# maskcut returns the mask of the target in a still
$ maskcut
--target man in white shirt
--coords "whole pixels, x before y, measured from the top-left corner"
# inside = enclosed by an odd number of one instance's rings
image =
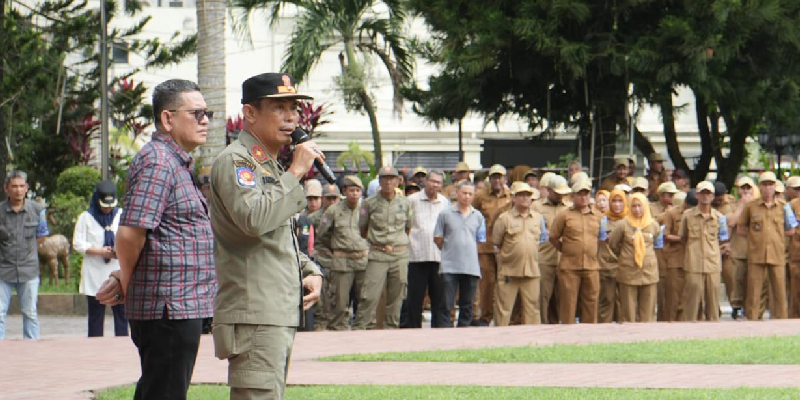
[[[439,266],[441,259],[441,252],[436,246],[433,240],[434,229],[439,213],[449,205],[448,199],[440,193],[445,178],[441,171],[433,170],[426,175],[424,182],[424,190],[413,194],[408,197],[413,212],[412,225],[409,235],[410,248],[409,257],[407,297],[405,304],[406,318],[401,318],[401,328],[421,328],[423,306],[426,290],[428,291],[431,302],[432,327],[442,327],[442,317],[445,312],[443,305],[443,282],[439,274]]]

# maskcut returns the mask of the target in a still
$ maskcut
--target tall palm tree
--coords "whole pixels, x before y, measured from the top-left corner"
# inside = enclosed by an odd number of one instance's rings
[[[225,119],[226,111],[226,90],[225,27],[227,9],[226,0],[196,0],[197,28],[198,83],[203,93],[208,109],[216,112],[218,117],[210,121],[206,144],[202,146],[198,160],[201,166],[210,166],[214,158],[225,146],[226,123]]]
[[[273,26],[277,21],[282,7],[294,4],[300,11],[290,38],[290,44],[285,53],[282,68],[299,82],[307,78],[312,69],[319,61],[323,53],[335,46],[340,49],[339,57],[341,69],[341,75],[337,82],[345,98],[345,105],[349,110],[365,112],[369,117],[372,133],[376,167],[381,168],[383,155],[375,105],[367,87],[368,77],[364,67],[369,61],[377,57],[388,73],[394,89],[393,108],[398,115],[403,108],[401,88],[412,79],[413,60],[408,50],[404,32],[406,13],[402,5],[402,0],[232,0],[232,5],[235,9],[234,19],[237,31],[247,32],[250,14],[256,10],[266,10]],[[386,9],[386,12],[377,12],[376,9]]]

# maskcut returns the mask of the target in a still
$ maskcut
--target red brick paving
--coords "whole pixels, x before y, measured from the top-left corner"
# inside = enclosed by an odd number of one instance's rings
[[[744,386],[759,387],[800,387],[800,365],[686,365],[664,364],[479,364],[435,363],[337,363],[314,361],[317,357],[340,354],[392,351],[402,351],[564,343],[624,342],[648,340],[711,338],[750,336],[791,335],[800,333],[800,320],[759,322],[688,323],[520,326],[503,328],[433,329],[391,331],[335,332],[298,333],[288,381],[292,384],[413,384],[586,387],[694,388]],[[70,338],[35,341],[12,340],[0,342],[0,398],[9,400],[28,399],[91,399],[94,395],[88,391],[133,383],[140,376],[137,353],[129,338]],[[193,382],[225,382],[227,364],[213,357],[213,345],[210,335],[202,340]]]

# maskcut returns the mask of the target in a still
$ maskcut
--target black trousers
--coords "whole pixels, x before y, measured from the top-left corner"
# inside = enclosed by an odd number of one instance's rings
[[[185,400],[193,372],[198,350],[203,323],[203,319],[170,320],[165,317],[158,320],[131,320],[131,337],[139,352],[141,368],[141,376],[136,385],[134,400],[153,400],[157,399],[172,400]]]
[[[406,313],[405,318],[401,318],[401,327],[406,328],[421,328],[423,307],[426,291],[428,292],[430,299],[432,322],[431,326],[435,328],[442,327],[442,319],[445,312],[443,300],[444,288],[444,284],[439,274],[439,262],[410,262],[408,266],[408,278],[407,297],[404,303]]]
[[[445,286],[445,292],[444,299],[446,312],[443,322],[446,327],[453,327],[450,315],[450,311],[454,310],[456,290],[459,294],[459,302],[458,300],[459,309],[458,320],[457,327],[470,327],[473,317],[473,305],[478,285],[479,277],[465,274],[442,274],[442,278]]]
[[[104,319],[106,306],[102,304],[93,296],[87,296],[88,312],[88,337],[102,337],[104,334]],[[128,329],[127,321],[125,314],[124,304],[119,304],[111,307],[113,311],[115,336],[128,336]]]

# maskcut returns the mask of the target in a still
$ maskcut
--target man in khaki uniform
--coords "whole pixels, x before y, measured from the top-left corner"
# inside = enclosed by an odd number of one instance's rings
[[[650,192],[649,188],[649,184],[647,180],[643,177],[631,177],[631,189],[632,193],[640,193],[648,197]]]
[[[539,257],[538,261],[540,273],[540,311],[542,323],[558,324],[558,306],[556,288],[556,277],[560,254],[554,246],[548,241],[539,246]],[[564,197],[570,194],[571,190],[562,176],[550,175],[542,178],[542,185],[547,187],[547,196],[534,204],[532,209],[544,216],[546,226],[550,227],[554,221],[557,213],[568,208],[564,201]]]
[[[301,215],[308,216],[313,213],[319,210],[322,206],[322,185],[320,181],[316,179],[309,179],[305,184],[305,193],[307,202],[307,206],[301,211]]]
[[[213,333],[216,357],[229,360],[228,382],[231,387],[230,399],[282,399],[295,331],[301,323],[302,310],[310,308],[319,297],[322,283],[321,271],[309,258],[299,251],[294,233],[292,216],[300,212],[306,204],[303,189],[298,180],[309,171],[314,160],[323,157],[312,140],[295,147],[292,164],[285,171],[277,161],[279,149],[291,142],[290,134],[298,124],[297,99],[311,98],[297,94],[289,74],[266,73],[249,78],[243,84],[242,112],[244,117],[244,129],[236,140],[218,155],[213,164],[211,175],[210,215],[215,238],[215,261],[219,286],[215,301]]]
[[[789,306],[788,310],[789,318],[800,318],[800,229],[796,229],[794,235],[789,236]],[[786,189],[787,199],[791,198],[790,205],[796,216],[800,214],[800,177],[796,176],[788,177],[786,184]]]
[[[631,183],[628,179],[629,173],[629,162],[627,158],[623,157],[618,157],[614,159],[614,170],[611,175],[605,177],[600,184],[600,189],[609,191],[613,190],[616,185],[623,184],[627,184]]]
[[[664,213],[664,237],[667,253],[667,270],[665,276],[665,300],[664,321],[683,321],[683,311],[682,300],[685,281],[684,263],[685,259],[685,248],[680,235],[680,223],[683,213],[696,205],[696,198],[694,194],[679,192],[673,197],[673,207]]]
[[[672,206],[674,194],[678,192],[673,182],[664,182],[658,186],[656,192],[658,201],[650,203],[651,217],[661,226],[665,226],[665,214]],[[664,321],[666,317],[664,311],[666,307],[666,284],[667,262],[667,251],[665,242],[665,248],[655,249],[658,264],[659,276],[659,281],[657,285],[657,321]]]
[[[322,188],[322,207],[308,216],[314,228],[315,236],[313,257],[322,269],[324,276],[327,278],[323,284],[323,290],[319,302],[315,305],[314,322],[314,329],[317,331],[326,331],[331,311],[329,293],[330,275],[332,256],[330,245],[330,237],[322,237],[318,235],[321,225],[321,221],[326,210],[339,202],[342,197],[337,184],[326,184]]]
[[[453,203],[457,202],[457,185],[461,180],[468,179],[471,171],[467,163],[462,161],[457,164],[454,171],[451,175],[451,183],[442,189],[442,194]]]
[[[501,214],[497,219],[493,228],[493,241],[498,247],[499,251],[497,255],[498,271],[496,294],[497,298],[495,313],[496,326],[505,326],[509,325],[517,296],[521,298],[520,306],[523,324],[540,324],[541,320],[539,306],[539,278],[540,274],[538,266],[539,244],[548,240],[544,217],[537,212],[531,210],[531,204],[535,196],[535,189],[523,182],[514,182],[511,188],[513,208]]]
[[[379,173],[380,190],[376,195],[364,201],[360,209],[359,225],[362,237],[366,238],[370,246],[367,268],[362,289],[360,293],[358,311],[353,329],[362,329],[373,328],[375,315],[384,286],[386,286],[386,307],[384,327],[390,329],[398,329],[402,303],[406,294],[409,251],[408,246],[409,242],[408,235],[412,224],[410,202],[404,197],[398,196],[395,190],[399,182],[398,173],[395,168],[387,166],[381,169]]]
[[[330,266],[328,299],[330,311],[327,329],[334,330],[345,330],[349,328],[350,315],[348,311],[351,289],[358,293],[362,290],[366,271],[369,245],[360,234],[359,223],[360,201],[364,186],[358,177],[350,175],[343,178],[346,201],[340,202],[328,208],[322,218],[318,234],[321,239],[329,242],[332,253],[332,257]]]
[[[719,300],[717,295],[720,283],[721,259],[720,245],[729,239],[726,216],[711,206],[715,193],[715,186],[706,180],[698,184],[696,188],[698,201],[698,206],[691,209],[682,215],[679,231],[679,235],[686,250],[684,258],[685,283],[682,298],[684,310],[683,321],[697,321],[698,311],[704,305],[705,321],[719,321]]]
[[[599,287],[598,241],[607,241],[607,234],[605,230],[605,217],[595,208],[590,205],[591,184],[583,180],[572,187],[573,197],[573,206],[557,214],[549,232],[549,241],[561,254],[557,272],[559,304],[559,317],[562,324],[575,324],[576,307],[580,306],[580,315],[581,323],[597,323],[597,315]]]
[[[782,199],[775,198],[775,174],[769,170],[759,176],[758,186],[762,197],[752,201],[745,207],[739,220],[738,233],[747,237],[748,251],[746,315],[749,320],[757,320],[764,276],[768,276],[774,297],[772,301],[771,318],[784,319],[788,317],[787,309],[786,286],[785,238],[794,234],[794,230],[798,224],[794,214]]]
[[[735,272],[731,255],[730,242],[722,244],[721,253],[722,257],[721,272],[722,281],[724,284],[727,298],[732,300],[735,283]],[[734,212],[736,199],[732,195],[728,194],[726,185],[719,181],[713,182],[714,188],[714,197],[711,206],[716,210],[726,216]]]
[[[650,188],[657,188],[663,183],[668,181],[668,177],[666,171],[663,166],[664,160],[662,156],[658,153],[651,153],[648,157],[648,170],[645,176]],[[651,191],[650,196],[649,195],[651,202],[655,202],[659,200],[659,197],[657,193]]]
[[[734,184],[738,189],[739,198],[736,203],[734,209],[727,215],[728,225],[731,232],[731,261],[734,278],[734,282],[729,299],[732,309],[732,318],[737,319],[743,309],[745,304],[747,261],[747,242],[746,237],[736,234],[739,218],[747,204],[754,199],[756,186],[752,179],[746,176],[742,176],[737,179]]]
[[[511,194],[505,182],[506,170],[502,165],[496,164],[489,169],[489,183],[486,188],[477,193],[473,201],[473,207],[480,211],[485,219],[487,232],[492,232],[496,213],[511,202]],[[478,244],[479,256],[479,261],[481,268],[481,277],[479,283],[479,300],[480,310],[479,325],[489,326],[493,318],[494,298],[494,291],[497,269],[494,245],[487,234],[487,242]]]

